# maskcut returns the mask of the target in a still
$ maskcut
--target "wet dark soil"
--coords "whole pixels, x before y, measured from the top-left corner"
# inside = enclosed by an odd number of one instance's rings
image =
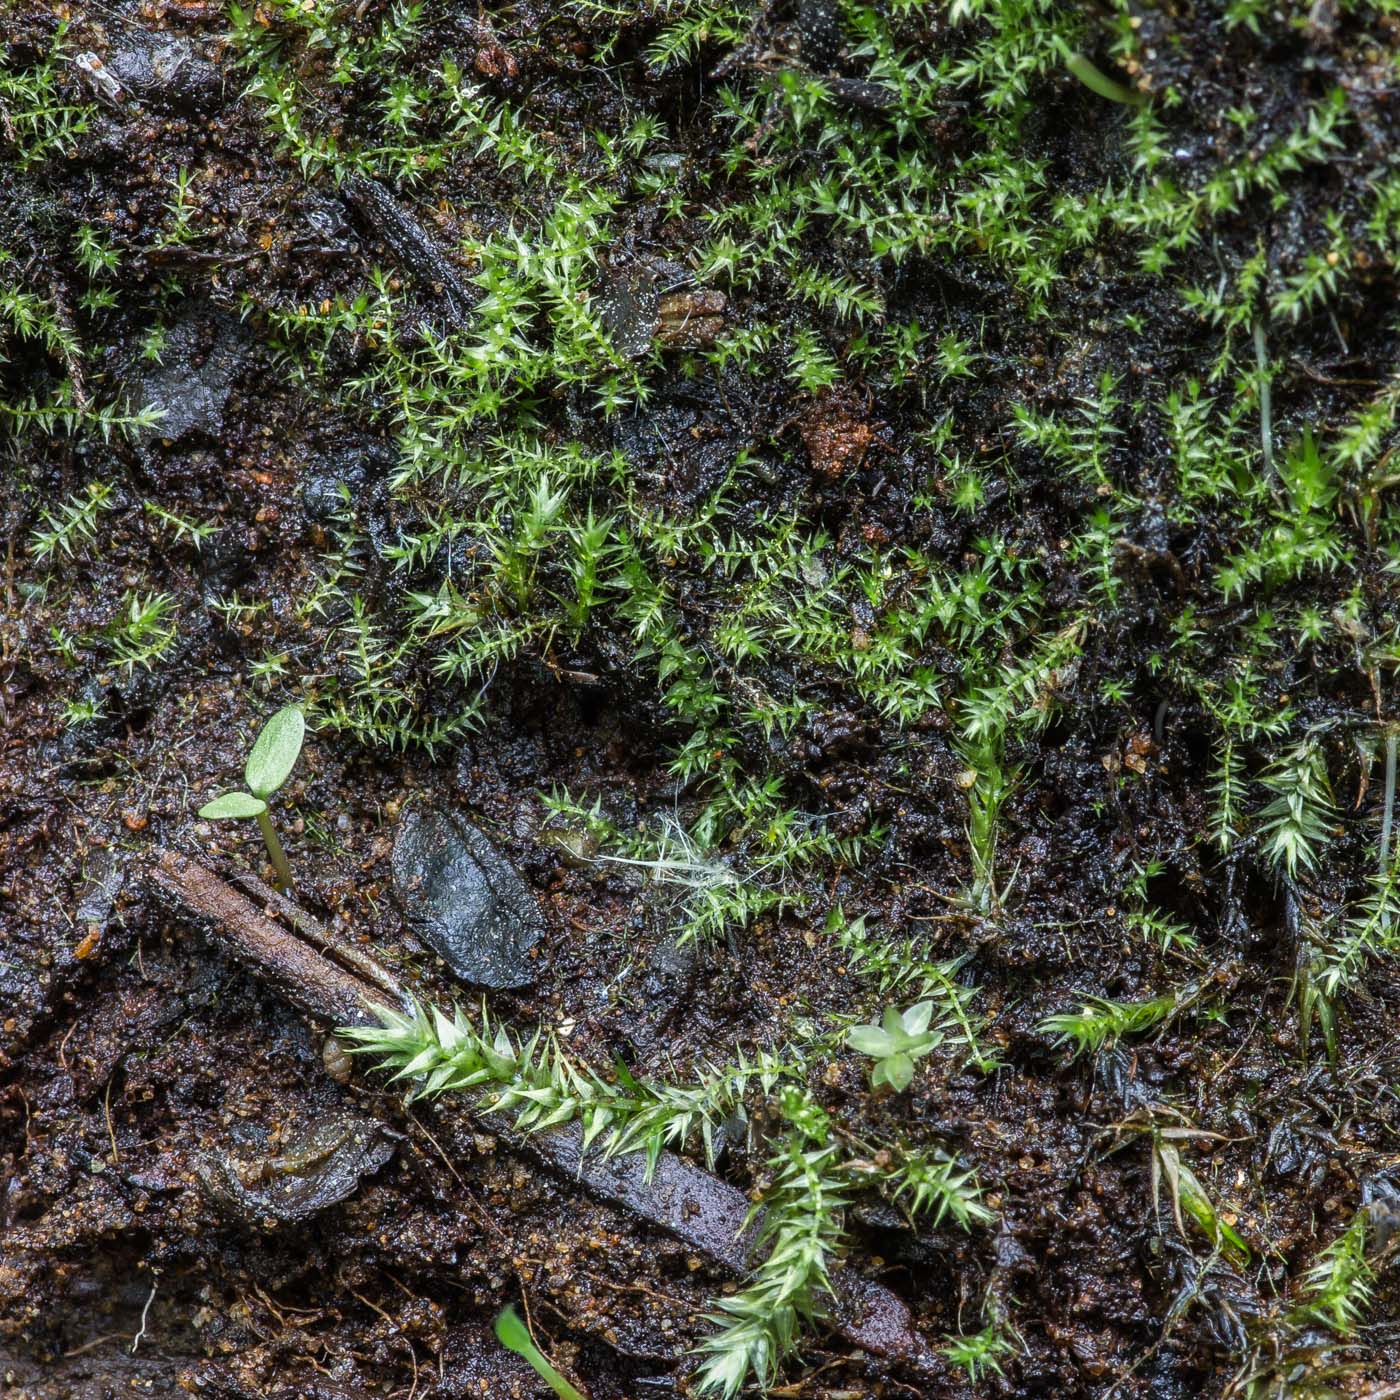
[[[324,638],[297,620],[346,486],[387,535],[402,523],[385,485],[397,448],[370,405],[325,389],[357,367],[341,345],[312,373],[281,345],[266,310],[357,296],[373,268],[397,268],[408,319],[450,329],[476,296],[461,262],[416,270],[463,234],[510,225],[517,187],[475,169],[432,171],[390,195],[415,218],[398,229],[285,152],[236,64],[222,7],[197,3],[12,4],[0,16],[7,66],[33,72],[63,40],[54,102],[97,104],[65,152],[29,162],[4,134],[3,271],[62,306],[87,344],[86,398],[163,403],[167,419],[130,439],[3,424],[4,615],[0,659],[0,1395],[26,1400],[134,1394],[459,1400],[543,1394],[534,1372],[494,1343],[492,1318],[519,1300],[552,1356],[597,1399],[684,1394],[711,1300],[736,1284],[732,1272],[505,1143],[488,1125],[402,1096],[326,1051],[326,1033],[154,898],[142,871],[160,849],[183,850],[229,875],[262,863],[256,834],[196,820],[199,803],[235,782],[254,728],[315,667]],[[809,808],[884,834],[862,863],[809,873],[805,907],[765,916],[706,947],[676,950],[667,904],[545,837],[551,788],[597,797],[623,827],[673,804],[676,732],[659,688],[634,665],[625,627],[501,665],[477,730],[428,750],[376,748],[328,727],[314,734],[281,803],[302,904],[374,952],[424,995],[471,1000],[405,916],[391,866],[400,813],[432,805],[465,813],[517,870],[544,917],[529,984],[490,994],[495,1016],[563,1028],[580,1057],[663,1077],[789,1036],[794,1018],[870,1012],[823,920],[836,905],[964,964],[1003,1065],[988,1075],[950,1059],[902,1095],[873,1095],[856,1056],[821,1066],[824,1102],[873,1138],[936,1133],[976,1168],[998,1222],[988,1233],[919,1227],[875,1204],[851,1209],[851,1268],[904,1298],[930,1347],[979,1326],[990,1290],[1020,1339],[999,1375],[919,1374],[819,1332],[801,1346],[777,1394],[797,1396],[1045,1395],[1163,1400],[1219,1393],[1242,1360],[1241,1331],[1351,1219],[1365,1183],[1400,1164],[1395,1027],[1400,981],[1383,962],[1346,1006],[1336,1060],[1301,1051],[1285,893],[1251,852],[1221,859],[1207,833],[1213,732],[1160,663],[1185,596],[1211,627],[1236,626],[1209,581],[1239,526],[1205,502],[1189,526],[1170,521],[1169,446],[1160,428],[1115,447],[1147,501],[1118,560],[1125,602],[1088,641],[1052,722],[1017,747],[1021,781],[1003,810],[1000,857],[1016,888],[994,930],[948,914],[969,877],[961,757],[941,714],[904,730],[823,674],[824,722],[744,756],[795,785]],[[985,361],[969,383],[931,389],[956,403],[961,451],[997,462],[976,515],[918,505],[926,406],[913,390],[859,386],[809,402],[784,383],[658,359],[649,403],[612,424],[561,394],[538,410],[551,434],[623,452],[658,515],[696,509],[742,448],[763,443],[769,464],[734,527],[775,508],[829,529],[840,550],[920,548],[955,562],[987,535],[1042,563],[1050,606],[1071,609],[1085,582],[1067,548],[1093,494],[1014,441],[1012,403],[1067,412],[1108,367],[1129,377],[1128,398],[1212,369],[1219,335],[1112,247],[1077,255],[1047,319],[1030,316],[1007,271],[969,250],[880,269],[888,317],[978,336]],[[1186,259],[1202,280],[1261,246],[1285,273],[1324,239],[1324,207],[1360,229],[1373,173],[1393,167],[1399,134],[1394,22],[1320,4],[1335,20],[1324,38],[1273,20],[1226,30],[1215,6],[1149,8],[1139,16],[1156,92],[1178,91],[1179,179],[1230,145],[1212,115],[1249,102],[1263,134],[1291,130],[1334,83],[1346,86],[1356,115],[1334,157],[1225,219]],[[580,133],[644,109],[674,122],[676,153],[701,165],[716,159],[719,45],[660,75],[640,60],[661,19],[604,20],[593,6],[519,5],[480,15],[432,5],[417,61],[453,51],[583,161]],[[1396,268],[1377,254],[1332,305],[1276,329],[1275,432],[1338,426],[1396,373]],[[1197,975],[1123,930],[1114,905],[1134,866],[1156,859],[1151,901],[1202,937],[1219,1015],[1180,1017],[1155,1036],[1073,1064],[1036,1026],[1089,993],[1135,1000]],[[1166,1100],[1209,1136],[1191,1144],[1195,1170],[1254,1251],[1170,1320],[1209,1251],[1164,1220],[1145,1138],[1113,1127]],[[1057,78],[1026,118],[1025,140],[1057,192],[1100,189],[1123,129],[1120,109]],[[1281,657],[1269,684],[1317,719],[1390,718],[1340,630],[1308,661]],[[173,598],[179,636],[149,670],[60,640],[102,633],[131,593]],[[114,487],[91,542],[44,563],[29,543],[43,516],[96,478]],[[0,399],[43,398],[73,371],[52,347],[3,331]],[[72,240],[88,223],[123,250],[111,307],[86,310]],[[1381,1277],[1354,1394],[1390,1394],[1395,1284]],[[1328,612],[1354,587],[1377,633],[1393,622],[1394,575],[1365,557],[1319,600]],[[323,1200],[271,1211],[253,1199],[284,1173],[324,1172],[347,1138]],[[636,210],[604,260],[686,240],[654,207]],[[180,171],[197,171],[198,237],[159,247]],[[728,293],[727,323],[782,320],[784,289],[764,284]],[[1337,903],[1371,858],[1352,831],[1317,884]],[[1377,797],[1339,741],[1333,771],[1341,810],[1374,812]],[[848,36],[827,34],[847,107],[874,102]],[[697,568],[682,611],[703,644],[724,596]],[[105,57],[126,97],[101,104],[71,61],[86,50]],[[950,152],[976,152],[976,113],[941,112]],[[951,641],[931,639],[924,661],[952,684],[963,663]],[[356,90],[325,88],[326,110],[352,139]],[[199,543],[161,526],[148,503],[214,527]],[[747,1192],[759,1177],[737,1149],[717,1169]],[[1131,703],[1097,703],[1112,676],[1131,679]],[[382,560],[368,559],[366,590],[398,588]],[[233,595],[266,611],[244,619],[210,605]],[[1314,600],[1304,581],[1273,602],[1279,613]],[[367,0],[353,22],[377,26],[388,8]],[[606,82],[589,56],[618,39]],[[948,26],[929,20],[923,43],[952,46]],[[291,658],[283,675],[256,668],[271,651]],[[162,360],[141,358],[159,324]]]

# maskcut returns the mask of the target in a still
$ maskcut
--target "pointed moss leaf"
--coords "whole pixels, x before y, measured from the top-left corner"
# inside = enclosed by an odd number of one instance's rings
[[[199,809],[198,817],[208,819],[227,819],[255,817],[266,811],[266,802],[248,793],[235,791],[223,795],[209,802]]]
[[[304,714],[299,707],[291,706],[279,711],[270,718],[260,733],[247,761],[245,779],[250,790],[259,797],[267,798],[285,783],[301,751],[305,728]]]

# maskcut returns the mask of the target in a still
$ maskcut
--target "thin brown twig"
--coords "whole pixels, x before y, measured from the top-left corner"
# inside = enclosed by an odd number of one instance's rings
[[[64,1359],[74,1358],[96,1349],[109,1342],[117,1340],[125,1340],[127,1333],[108,1333],[93,1339],[77,1347],[61,1353]]]

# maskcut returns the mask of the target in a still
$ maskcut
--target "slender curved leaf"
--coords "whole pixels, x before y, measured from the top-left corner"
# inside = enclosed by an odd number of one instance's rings
[[[498,1340],[509,1350],[523,1357],[562,1400],[584,1400],[579,1391],[569,1383],[535,1346],[525,1326],[512,1306],[508,1306],[496,1317],[495,1330]]]

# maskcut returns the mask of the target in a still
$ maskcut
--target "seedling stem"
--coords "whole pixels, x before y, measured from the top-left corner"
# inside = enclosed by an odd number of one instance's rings
[[[295,885],[283,847],[267,812],[263,809],[256,818],[270,858],[276,872],[278,886],[284,893],[291,894]]]

